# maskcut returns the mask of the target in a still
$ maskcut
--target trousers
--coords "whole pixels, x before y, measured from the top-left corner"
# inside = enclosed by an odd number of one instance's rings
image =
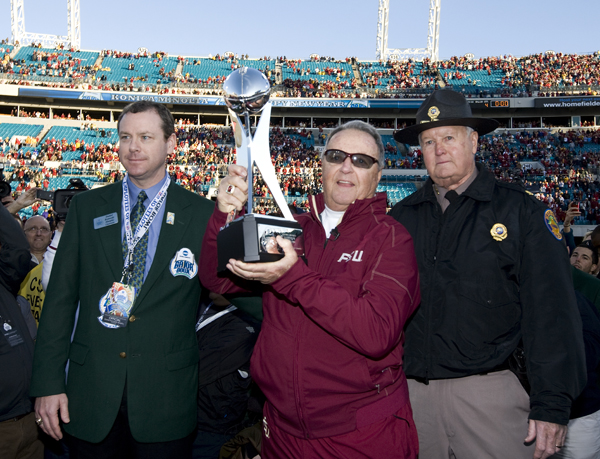
[[[569,421],[567,434],[564,446],[560,451],[552,456],[553,459],[563,458],[568,459],[600,459],[600,410],[589,415],[574,419]]]
[[[444,458],[459,459],[531,459],[535,446],[523,444],[528,430],[529,397],[514,374],[508,370],[453,379],[430,380],[428,385],[409,379],[408,384],[411,403],[418,434],[420,448],[419,459],[440,459]]]
[[[35,422],[35,415],[33,412],[24,416],[0,422],[0,458],[5,459],[42,459],[44,454],[44,447],[38,435],[38,428]]]

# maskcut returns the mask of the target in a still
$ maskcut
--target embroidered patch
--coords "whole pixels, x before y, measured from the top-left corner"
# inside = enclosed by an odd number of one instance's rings
[[[193,254],[190,249],[186,248],[182,248],[176,253],[175,257],[171,260],[170,267],[170,271],[173,276],[183,276],[191,279],[197,274],[198,270],[198,266],[196,262]]]
[[[490,231],[490,232],[495,241],[500,241],[506,239],[508,233],[507,232],[507,228],[503,224],[497,223],[496,224],[495,223]]]
[[[544,215],[545,224],[553,235],[558,241],[562,240],[562,235],[558,223],[554,214],[551,210],[547,209]]]

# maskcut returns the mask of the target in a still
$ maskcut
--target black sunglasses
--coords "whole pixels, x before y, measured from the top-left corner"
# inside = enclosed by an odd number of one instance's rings
[[[376,159],[368,155],[359,153],[350,154],[345,152],[341,150],[334,149],[326,150],[323,156],[327,162],[334,164],[341,164],[345,161],[347,157],[350,157],[352,165],[359,168],[368,169],[372,167],[377,161]]]

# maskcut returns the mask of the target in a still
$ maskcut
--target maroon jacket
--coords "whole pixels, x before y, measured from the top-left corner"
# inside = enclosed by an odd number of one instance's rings
[[[251,373],[277,414],[276,419],[270,420],[292,435],[305,438],[316,438],[340,435],[390,416],[408,402],[406,379],[402,368],[404,324],[420,302],[418,271],[411,237],[403,226],[385,214],[386,195],[380,194],[373,198],[357,201],[348,208],[336,231],[327,239],[318,215],[325,209],[323,195],[312,197],[311,212],[296,216],[304,231],[305,261],[300,260],[282,277],[264,289],[263,298],[264,319],[251,364]],[[200,278],[204,286],[217,293],[228,293],[243,290],[244,283],[236,276],[220,277],[216,275],[217,252],[215,236],[227,217],[216,208],[207,228],[201,253]]]

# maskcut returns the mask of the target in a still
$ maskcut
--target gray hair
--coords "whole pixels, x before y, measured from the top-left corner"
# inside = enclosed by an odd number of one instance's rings
[[[327,141],[324,151],[326,151],[329,143],[335,135],[345,130],[355,130],[364,132],[371,136],[376,143],[379,156],[378,163],[380,169],[384,168],[385,153],[384,146],[381,137],[376,128],[369,124],[359,120],[352,120],[335,128],[329,135]],[[323,157],[323,151],[320,156]]]
[[[468,138],[471,134],[471,133],[475,132],[475,129],[469,126],[461,126],[464,127],[466,130],[466,134]],[[421,137],[424,131],[423,131],[419,133],[418,136],[419,145],[421,145]]]

